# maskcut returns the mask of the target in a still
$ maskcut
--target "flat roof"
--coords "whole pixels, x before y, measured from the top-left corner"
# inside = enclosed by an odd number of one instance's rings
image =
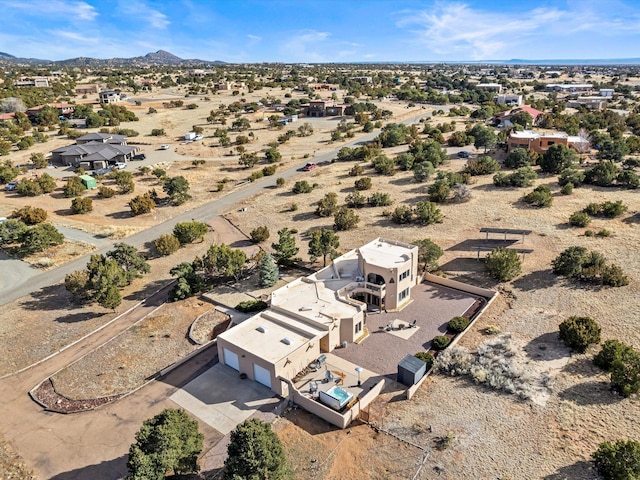
[[[315,330],[288,317],[286,325],[281,325],[275,316],[271,316],[272,312],[264,311],[252,317],[217,336],[233,345],[270,363],[275,364],[315,338],[326,335],[327,331]]]
[[[393,269],[411,260],[411,252],[417,253],[418,246],[407,244],[400,242],[389,241],[379,238],[359,248],[358,250],[364,259],[369,264],[385,268]]]
[[[524,131],[513,132],[510,134],[510,138],[521,138],[525,139],[538,138],[544,137],[545,138],[566,138],[568,137],[566,133],[556,133],[558,132],[550,133],[539,133],[529,130],[522,130]]]
[[[512,229],[500,228],[484,227],[480,229],[480,232],[485,233],[493,233],[508,234],[527,235],[531,234],[533,230],[528,230]]]

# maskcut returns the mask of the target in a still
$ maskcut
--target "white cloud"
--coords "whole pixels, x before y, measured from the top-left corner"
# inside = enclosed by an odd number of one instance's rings
[[[506,47],[516,44],[523,38],[539,32],[561,22],[566,22],[570,19],[567,12],[554,8],[539,8],[514,14],[509,12],[493,12],[474,9],[463,3],[438,3],[432,11],[405,12],[402,18],[396,23],[399,28],[410,27],[416,36],[417,41],[438,54],[456,54],[475,59],[490,59],[502,53]]]
[[[98,15],[97,10],[91,5],[83,1],[51,0],[40,0],[20,1],[8,0],[0,3],[5,8],[20,10],[22,14],[34,16],[46,16],[63,17],[85,21],[93,21]]]
[[[323,49],[323,43],[332,35],[328,32],[321,32],[313,30],[305,31],[293,36],[281,46],[281,51],[285,56],[285,61],[321,62],[327,61],[325,55],[319,52]]]
[[[85,43],[97,43],[100,39],[91,36],[83,35],[79,32],[63,30],[50,30],[47,32],[53,36]]]
[[[159,11],[152,8],[142,0],[128,0],[120,2],[120,8],[124,14],[131,16],[135,16],[137,21],[147,22],[152,28],[163,30],[171,23],[166,15]]]
[[[247,34],[247,36],[250,40],[258,42],[262,40],[262,37],[255,35],[251,34]]]

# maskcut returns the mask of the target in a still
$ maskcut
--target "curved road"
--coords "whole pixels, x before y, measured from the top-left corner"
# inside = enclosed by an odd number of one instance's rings
[[[266,177],[231,192],[223,197],[191,210],[184,212],[169,220],[126,238],[126,243],[139,247],[158,238],[162,234],[166,234],[172,231],[176,223],[194,220],[205,222],[222,213],[229,210],[236,204],[261,192],[265,189],[275,186],[275,177]],[[20,272],[27,277],[20,277],[20,282],[14,272],[7,274],[8,270],[13,269],[14,265],[10,264],[6,270],[3,262],[2,277],[9,274],[14,281],[10,282],[4,281],[0,286],[0,305],[6,304],[40,289],[64,280],[65,275],[74,271],[84,269],[89,258],[88,254],[52,270],[34,275],[29,275],[33,270]],[[340,148],[344,146],[354,147],[361,143],[370,141],[378,135],[379,131],[374,131],[326,152],[319,152],[314,158],[315,163],[329,162],[335,158]],[[278,173],[278,176],[287,179],[300,174],[300,169],[303,163]],[[430,115],[429,111],[403,120],[399,123],[410,124],[418,122],[421,118]],[[112,248],[113,241],[106,245],[90,254],[103,254]]]

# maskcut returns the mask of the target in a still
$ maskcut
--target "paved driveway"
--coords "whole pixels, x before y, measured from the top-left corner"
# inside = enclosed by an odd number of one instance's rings
[[[170,399],[219,432],[225,435],[232,431],[235,427],[258,411],[272,411],[280,401],[271,390],[249,379],[240,380],[238,372],[225,365],[217,364],[174,393]]]

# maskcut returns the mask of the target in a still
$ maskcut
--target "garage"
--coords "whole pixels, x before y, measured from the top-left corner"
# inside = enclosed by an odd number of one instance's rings
[[[255,381],[262,384],[271,389],[271,377],[270,372],[266,369],[254,363],[253,368]]]
[[[238,355],[230,350],[226,349],[223,349],[224,359],[224,363],[228,366],[234,369],[239,371],[239,362]]]

